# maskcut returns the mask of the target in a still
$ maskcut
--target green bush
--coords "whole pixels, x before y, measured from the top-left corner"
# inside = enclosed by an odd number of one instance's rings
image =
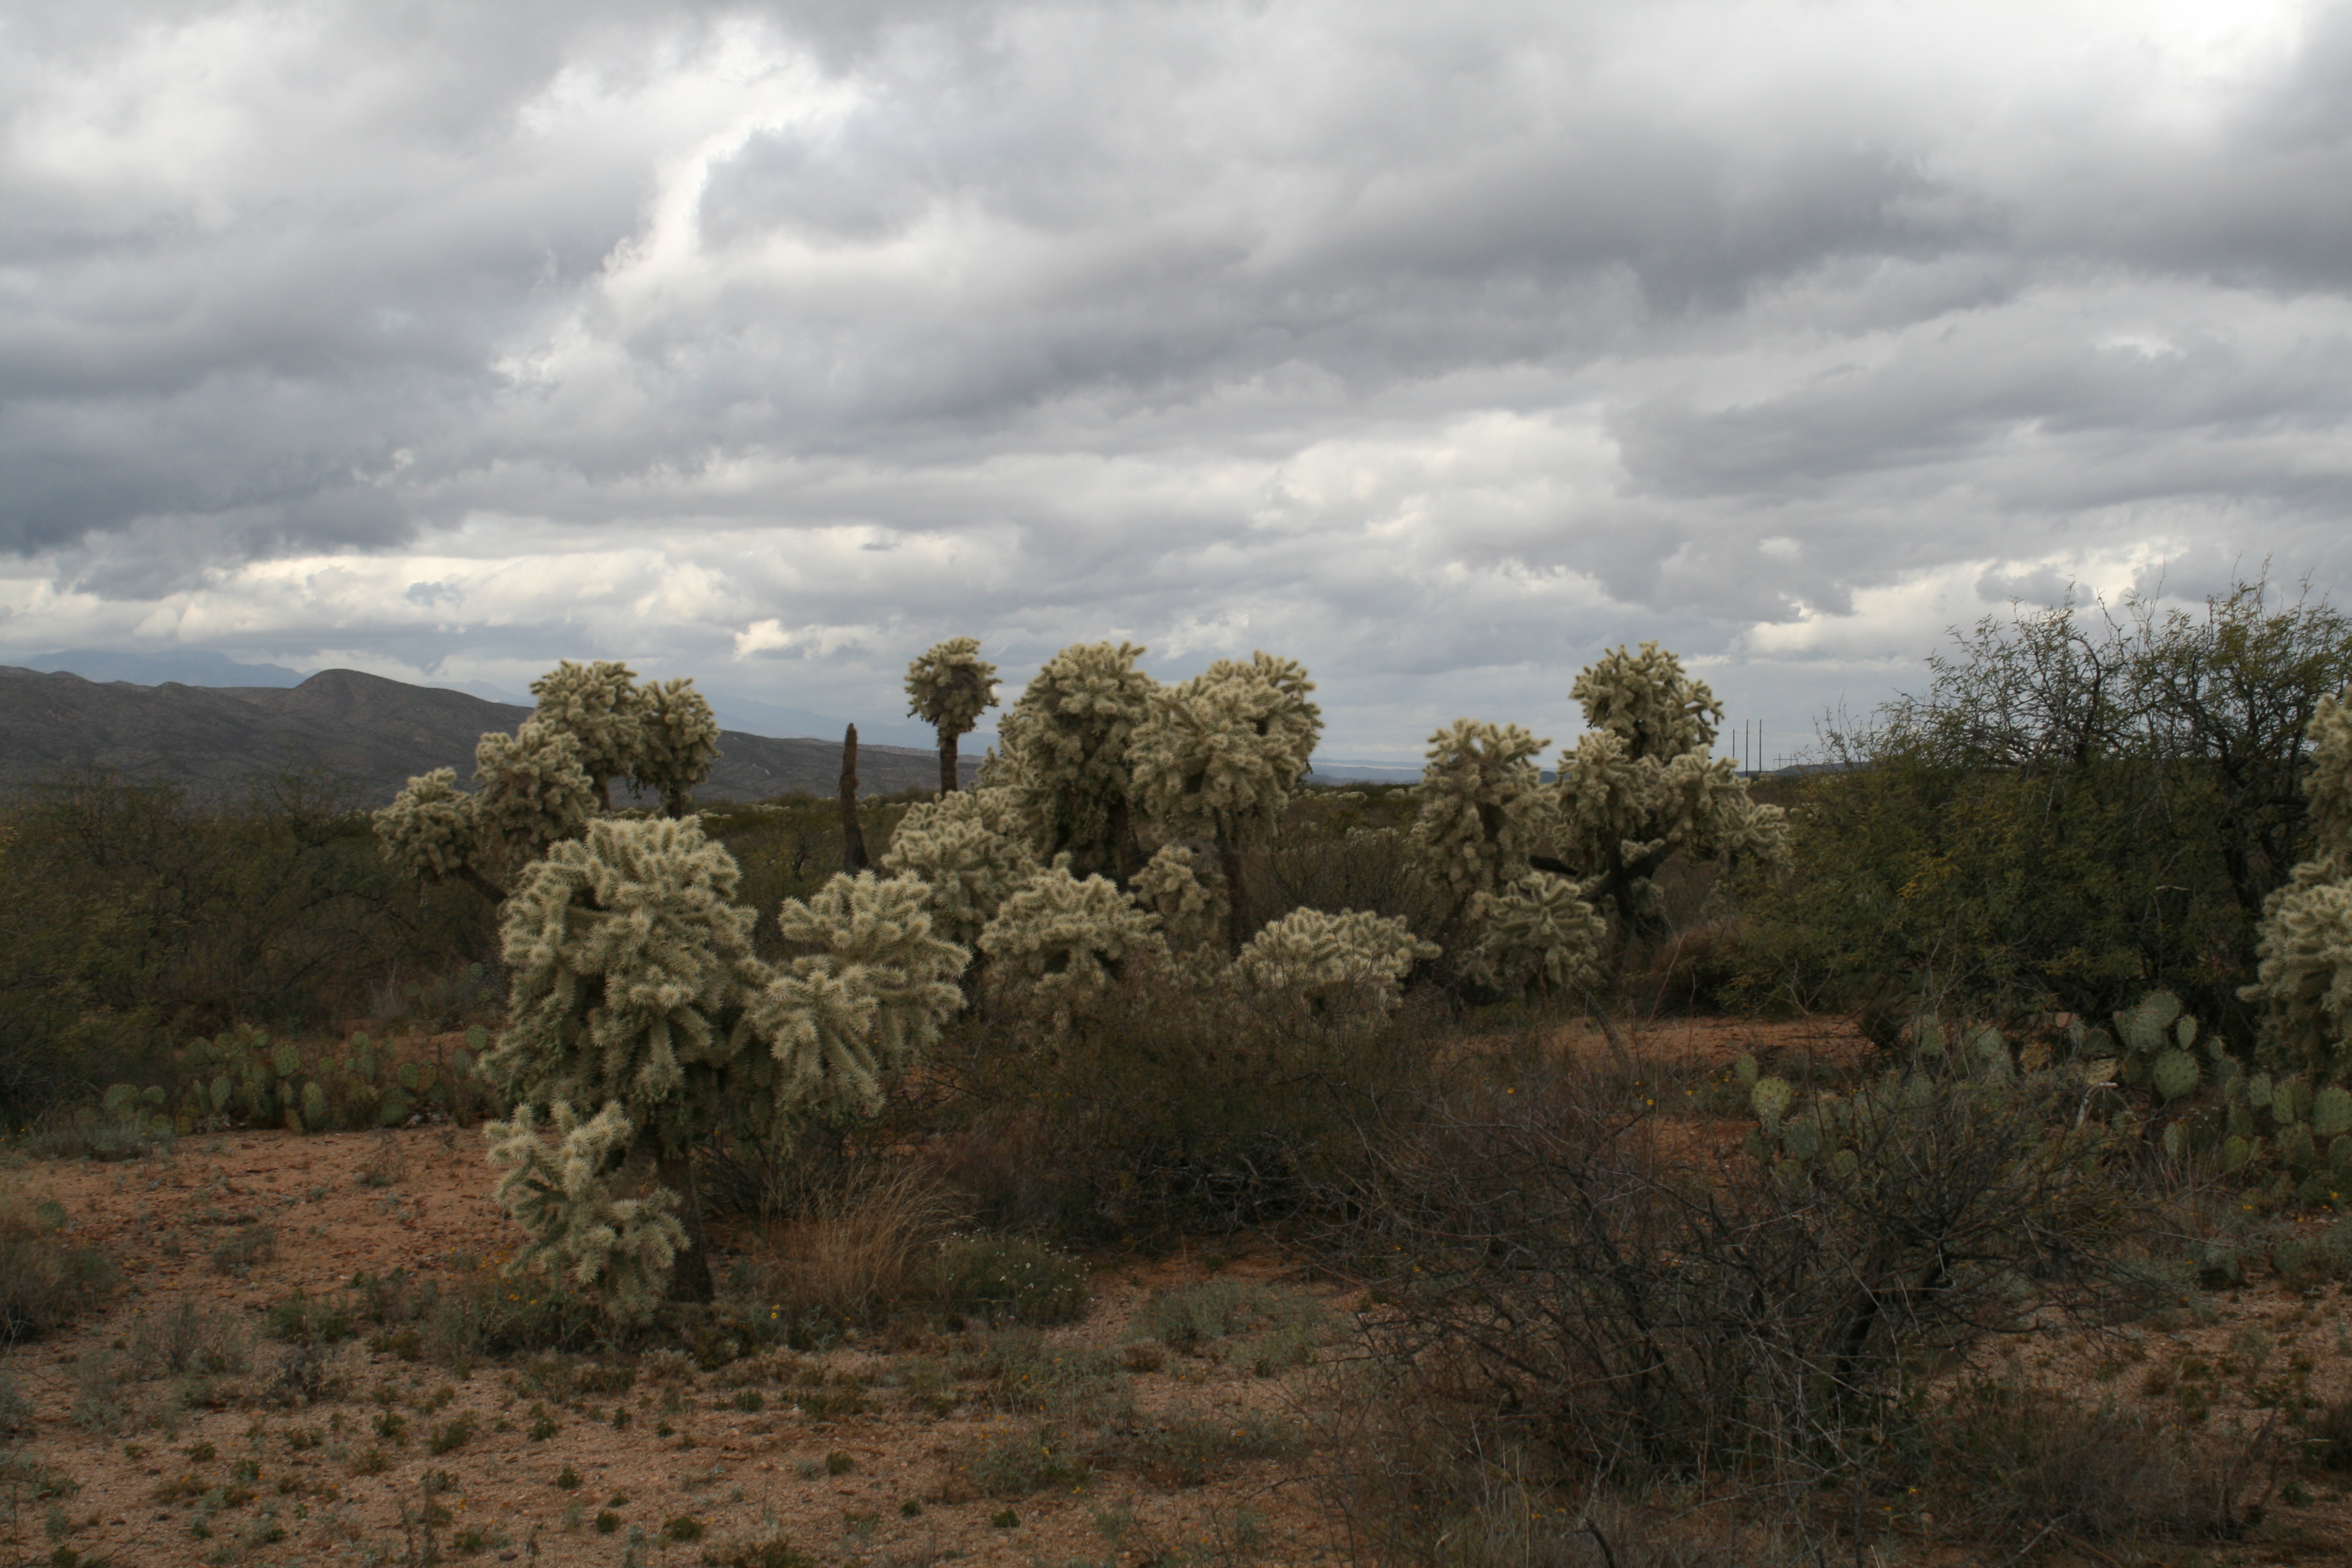
[[[421,889],[381,860],[355,786],[321,770],[290,770],[260,780],[239,798],[206,806],[171,786],[133,784],[95,769],[18,791],[4,814],[7,831],[0,839],[0,892],[22,919],[17,936],[0,955],[0,1125],[20,1126],[42,1110],[91,1100],[107,1083],[163,1081],[180,1043],[246,1022],[310,1026],[372,1005],[372,990],[387,972],[435,974],[496,959],[491,916],[466,889]]]
[[[0,1347],[53,1331],[101,1303],[121,1281],[119,1269],[98,1249],[69,1245],[64,1238],[65,1211],[54,1202],[37,1203],[23,1192],[0,1193]]]
[[[2200,618],[2126,598],[2121,619],[2064,601],[1958,634],[1951,653],[1931,657],[1929,688],[1827,737],[1832,772],[1810,779],[1798,796],[1793,874],[1753,894],[1742,983],[1751,998],[1813,1008],[1864,1007],[1881,1043],[1890,1043],[1925,996],[1995,1017],[2058,1010],[2101,1018],[2158,984],[2178,993],[2199,1016],[2237,1035],[2252,1021],[2236,991],[2251,976],[2263,902],[2304,856],[2309,829],[2300,784],[2309,763],[2305,729],[2319,701],[2352,680],[2352,625],[2321,600],[2285,601],[2260,580],[2210,601]]]
[[[953,1310],[994,1322],[1048,1324],[1074,1320],[1083,1312],[1090,1295],[1084,1261],[1038,1241],[1014,1237],[967,1236],[952,1237],[941,1247],[934,1264],[939,1299]]]

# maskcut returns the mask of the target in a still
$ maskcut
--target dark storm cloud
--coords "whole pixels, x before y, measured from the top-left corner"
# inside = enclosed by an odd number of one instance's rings
[[[156,3],[20,6],[0,47],[0,640],[32,647],[159,637],[517,684],[551,657],[617,650],[752,691],[790,681],[872,708],[910,653],[950,626],[984,636],[1013,667],[1076,637],[1138,636],[1175,666],[1276,644],[1328,668],[1332,711],[1410,729],[1444,710],[1532,701],[1612,639],[1661,635],[1722,668],[1832,670],[1908,652],[2013,592],[2081,578],[2185,594],[2241,561],[2340,580],[2352,556],[2329,526],[2352,498],[2352,5],[2273,11],[1515,5],[520,5],[272,9]],[[1454,677],[1494,700],[1442,698]]]

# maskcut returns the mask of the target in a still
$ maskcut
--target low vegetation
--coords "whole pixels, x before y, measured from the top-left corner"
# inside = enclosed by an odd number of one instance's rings
[[[968,638],[940,644],[909,669],[909,702],[941,731],[938,798],[690,810],[709,737],[689,684],[640,688],[624,666],[564,666],[520,733],[487,738],[474,789],[427,777],[372,821],[316,780],[214,814],[115,780],[78,779],[17,803],[0,866],[50,918],[0,1011],[18,1161],[79,1159],[148,1182],[229,1133],[374,1137],[349,1182],[398,1225],[412,1131],[486,1125],[512,1227],[497,1247],[277,1290],[256,1308],[138,1299],[31,1181],[0,1203],[0,1330],[12,1344],[106,1321],[71,1363],[70,1430],[144,1450],[225,1409],[255,1413],[250,1475],[205,1437],[159,1484],[224,1563],[308,1527],[314,1492],[262,1489],[276,1444],[408,1487],[393,1524],[404,1562],[550,1545],[453,1507],[482,1456],[541,1452],[565,1537],[725,1563],[866,1558],[933,1510],[1012,1533],[1080,1497],[1113,1555],[1142,1540],[1130,1500],[1279,1473],[1310,1486],[1323,1541],[1366,1560],[1454,1563],[2009,1560],[2218,1549],[2289,1559],[2343,1516],[2352,1415],[2329,1289],[2351,1279],[2352,1068],[2343,1002],[2352,978],[2352,626],[2257,582],[2189,616],[2056,605],[1978,628],[1933,667],[1931,689],[1832,738],[1837,769],[1754,787],[1711,754],[1720,708],[1664,649],[1617,649],[1577,680],[1588,730],[1549,763],[1527,729],[1467,719],[1436,733],[1418,787],[1331,791],[1302,784],[1321,724],[1306,670],[1265,653],[1162,687],[1123,643],[1064,649],[1014,700],[976,789],[945,787],[996,685]],[[590,1436],[695,1449],[715,1416],[768,1435],[950,1426],[928,1490],[843,1510],[837,1546],[741,1527],[712,1469],[656,1505],[591,1483]],[[299,1199],[230,1205],[226,1177],[185,1205],[208,1228],[184,1245],[221,1293],[266,1279],[305,1243]],[[1753,1019],[1751,1047],[1675,1057],[1655,1044],[1669,1008]],[[1866,1037],[1842,1050],[1755,1047],[1774,1016],[1853,1016]],[[1265,1552],[1264,1520],[1238,1511],[1159,1559]],[[0,1381],[17,1492],[72,1484],[23,1455],[39,1423]],[[852,1477],[870,1458],[846,1440],[791,1460],[800,1480]],[[1297,1272],[1223,1272],[1225,1252],[1273,1247]],[[1139,1258],[1194,1259],[1151,1288],[1117,1282]],[[611,811],[614,779],[661,795],[660,812]]]

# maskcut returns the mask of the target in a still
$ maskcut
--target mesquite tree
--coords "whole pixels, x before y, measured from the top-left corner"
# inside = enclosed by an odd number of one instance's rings
[[[997,667],[978,658],[980,643],[972,637],[954,637],[937,644],[908,666],[905,683],[912,715],[934,725],[938,729],[941,797],[959,792],[958,742],[975,728],[981,715],[996,703]]]
[[[712,1291],[690,1152],[714,1133],[736,1126],[784,1137],[811,1117],[867,1113],[879,1102],[878,1077],[928,1047],[956,1007],[966,951],[932,934],[920,885],[842,876],[806,903],[788,900],[780,919],[787,939],[814,950],[777,968],[753,954],[754,910],[733,902],[740,874],[732,858],[691,819],[598,819],[526,869],[505,910],[501,946],[512,977],[508,1023],[479,1068],[514,1100],[516,1119],[490,1129],[494,1159],[509,1168],[499,1195],[531,1237],[515,1265],[546,1261],[603,1289],[608,1311],[641,1321],[665,1290],[675,1299],[709,1300]],[[551,1151],[539,1132],[543,1113],[562,1139]]]

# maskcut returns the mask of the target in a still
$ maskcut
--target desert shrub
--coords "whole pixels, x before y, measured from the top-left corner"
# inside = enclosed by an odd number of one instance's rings
[[[108,1082],[157,1082],[180,1041],[245,1021],[306,1025],[365,1006],[371,988],[394,968],[422,977],[494,957],[494,931],[480,900],[461,889],[419,889],[376,857],[355,785],[321,770],[290,770],[263,778],[239,798],[201,805],[170,785],[134,784],[96,769],[20,790],[9,804],[0,847],[0,887],[24,923],[0,961],[0,1122],[17,1126],[44,1110],[89,1100]]]
[[[1136,1334],[1155,1338],[1180,1353],[1234,1359],[1262,1373],[1309,1360],[1317,1336],[1326,1326],[1328,1314],[1314,1300],[1244,1280],[1213,1279],[1173,1289],[1154,1292],[1132,1316],[1131,1328]]]
[[[2063,601],[1981,623],[1931,659],[1928,689],[1825,736],[1827,772],[1801,791],[1794,874],[1755,897],[1748,983],[1753,994],[1811,1006],[1864,1005],[1890,1042],[1925,988],[1990,1015],[2054,1009],[2103,1017],[2154,984],[2178,992],[2195,1013],[2237,1035],[2252,1021],[2235,993],[2254,970],[2255,928],[2265,900],[2305,855],[2310,826],[2300,784],[2310,763],[2306,731],[2322,699],[2352,681],[2352,624],[2320,600],[2285,601],[2259,580],[2210,601],[2200,618],[2126,598],[2120,618]]]
[[[931,1283],[939,1300],[950,1309],[993,1322],[1047,1324],[1069,1321],[1082,1314],[1089,1296],[1087,1269],[1082,1260],[1040,1242],[1027,1238],[987,1236],[958,1236],[942,1242],[930,1261]]]
[[[334,1295],[312,1295],[298,1289],[271,1302],[264,1318],[272,1340],[285,1340],[286,1344],[330,1344],[351,1338],[351,1302]]]
[[[244,1315],[232,1310],[211,1310],[185,1299],[148,1310],[133,1321],[126,1335],[122,1376],[135,1380],[180,1378],[175,1402],[191,1407],[216,1403],[221,1396],[214,1379],[244,1374],[251,1370],[253,1343]],[[85,1395],[94,1409],[107,1403],[93,1387]]]
[[[1297,1429],[1253,1411],[1221,1419],[1181,1418],[1159,1424],[1142,1436],[1143,1460],[1155,1479],[1184,1486],[1204,1484],[1214,1472],[1229,1465],[1264,1458],[1294,1458],[1304,1450],[1304,1440]]]
[[[977,1380],[983,1399],[999,1410],[1032,1414],[1077,1429],[1127,1426],[1134,1415],[1130,1381],[1118,1358],[1107,1352],[1076,1345],[1051,1344],[1034,1328],[994,1332],[978,1351],[960,1356],[953,1365],[957,1374]]]
[[[1433,1071],[1432,1035],[1447,1004],[1425,994],[1388,1016],[1372,1007],[1327,1013],[1263,1005],[1240,987],[1213,983],[1181,966],[1135,964],[1092,1012],[1043,1045],[1038,1027],[1013,1005],[961,1023],[940,1055],[954,1080],[959,1123],[941,1150],[942,1169],[973,1195],[981,1220],[995,1228],[1047,1230],[1067,1239],[1216,1232],[1282,1219],[1307,1199],[1312,1173],[1356,1158],[1356,1127],[1386,1106],[1423,1098]]]
[[[978,1442],[962,1460],[960,1468],[963,1477],[980,1496],[996,1500],[1021,1499],[1049,1488],[1066,1490],[1081,1489],[1090,1478],[1092,1468],[1076,1438],[1052,1424],[1040,1424],[1019,1432]]]
[[[452,1363],[548,1352],[577,1352],[596,1348],[608,1339],[608,1327],[593,1300],[557,1279],[508,1277],[495,1266],[471,1258],[453,1260],[453,1277],[446,1288],[416,1293],[406,1309],[420,1321],[422,1347],[436,1360]]]
[[[243,1279],[256,1265],[274,1261],[276,1255],[276,1233],[274,1227],[256,1221],[239,1227],[236,1233],[215,1246],[210,1254],[210,1264],[215,1272]]]
[[[2089,1404],[2063,1391],[1977,1377],[1927,1407],[1932,1415],[1917,1428],[1921,1445],[1911,1458],[1915,1479],[1948,1527],[1994,1542],[2026,1542],[2056,1533],[2089,1540],[2233,1537],[2259,1515],[2274,1470],[2273,1436],[2267,1426],[2252,1433],[2209,1427],[2194,1430],[2109,1403]]]
[[[2007,1079],[1896,1076],[1854,1100],[1849,1121],[1799,1138],[1782,1099],[1746,1164],[1728,1172],[1668,1156],[1640,1093],[1572,1064],[1517,1070],[1452,1091],[1424,1114],[1381,1131],[1375,1171],[1347,1189],[1353,1205],[1325,1238],[1348,1266],[1376,1282],[1382,1309],[1364,1320],[1365,1354],[1396,1379],[1391,1396],[1448,1409],[1558,1479],[1694,1479],[1743,1468],[1793,1498],[1835,1485],[1855,1498],[1884,1478],[1920,1380],[1991,1333],[2113,1310],[2124,1285],[2113,1258],[2123,1206],[2097,1164],[2097,1134],[2050,1131],[2029,1092]]]
[[[0,1346],[53,1331],[102,1301],[121,1281],[120,1271],[98,1249],[74,1246],[65,1240],[66,1213],[55,1201],[37,1201],[21,1190],[0,1193]]]

